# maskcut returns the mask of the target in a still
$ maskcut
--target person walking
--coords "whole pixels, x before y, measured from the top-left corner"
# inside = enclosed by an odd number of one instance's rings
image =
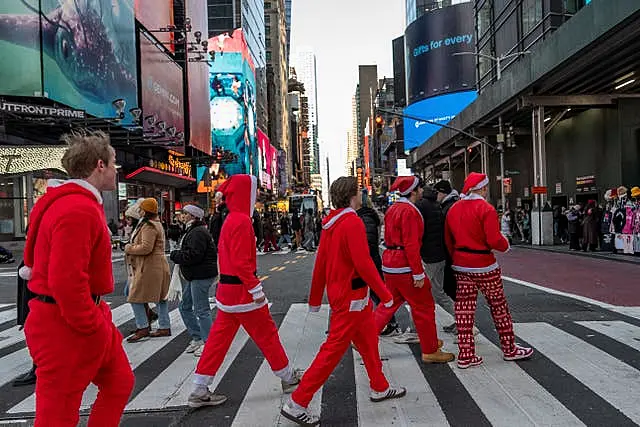
[[[588,250],[592,252],[596,251],[599,243],[600,225],[600,219],[599,210],[596,204],[595,200],[589,200],[585,210],[584,218],[582,222],[583,232],[582,250],[586,252]]]
[[[218,275],[217,258],[217,249],[212,237],[203,221],[204,213],[203,209],[195,205],[188,205],[183,208],[183,220],[186,225],[186,230],[179,249],[171,252],[170,258],[180,269],[180,279],[182,283],[182,297],[179,308],[182,319],[192,339],[186,350],[187,353],[193,353],[196,357],[200,356],[209,335],[212,323],[212,314],[209,299],[210,291],[215,279]]]
[[[303,226],[304,234],[304,240],[302,244],[303,248],[310,252],[315,250],[315,223],[312,209],[307,209],[304,218]]]
[[[473,331],[478,291],[482,292],[489,306],[500,339],[504,360],[511,361],[527,359],[533,355],[533,349],[519,346],[515,342],[512,319],[504,292],[500,268],[492,251],[506,252],[510,248],[508,240],[501,234],[497,211],[485,200],[488,190],[489,181],[487,175],[473,172],[465,180],[462,200],[451,207],[446,219],[445,228],[445,236],[447,247],[453,258],[453,267],[457,283],[457,291],[455,309],[459,346],[458,367],[464,369],[482,364],[482,358],[476,355]]]
[[[158,217],[158,202],[153,198],[146,198],[140,205],[143,215],[131,242],[125,246],[125,261],[131,274],[127,301],[132,305],[137,330],[127,338],[127,342],[132,343],[140,341],[148,337],[162,337],[171,335],[171,330],[167,298],[167,293],[169,288],[170,274],[169,266],[165,256],[165,234]],[[145,304],[155,303],[158,311],[158,320],[159,328],[151,333],[151,324]]]
[[[426,277],[420,255],[420,251],[424,230],[423,217],[415,204],[422,196],[423,191],[418,177],[412,176],[397,177],[390,191],[398,191],[401,196],[389,209],[385,217],[385,243],[386,249],[383,254],[383,270],[386,283],[393,296],[393,307],[379,305],[375,312],[376,329],[381,331],[405,300],[409,304],[421,346],[423,363],[446,363],[454,360],[454,354],[440,351],[442,343],[437,336],[435,320],[435,306],[430,287],[430,283]]]
[[[441,206],[437,201],[438,192],[432,187],[428,186],[424,190],[423,197],[416,202],[416,206],[422,215],[424,222],[424,231],[422,237],[422,244],[420,254],[424,265],[425,273],[431,283],[431,289],[433,297],[447,312],[454,313],[453,301],[448,297],[444,291],[444,278],[446,259],[446,248],[444,240],[444,216]]]
[[[381,223],[379,215],[372,206],[371,201],[366,192],[362,190],[362,197],[361,206],[356,213],[364,223],[369,253],[382,280],[384,277],[382,270],[382,259],[380,253],[380,229]],[[394,315],[381,332],[381,336],[398,336],[400,333],[395,315]],[[375,304],[379,305],[381,301],[378,295],[372,290],[371,297]]]
[[[566,215],[567,216],[569,239],[569,246],[570,250],[575,251],[580,250],[580,238],[581,234],[580,221],[580,205],[575,205],[570,208]]]
[[[79,411],[83,393],[92,382],[99,390],[87,422],[91,426],[117,427],[134,385],[134,376],[122,344],[123,337],[113,323],[109,305],[102,300],[102,296],[112,293],[114,288],[110,238],[100,192],[115,191],[117,174],[115,151],[111,146],[107,135],[101,132],[81,132],[64,135],[61,140],[69,146],[62,157],[62,164],[71,179],[66,181],[50,180],[46,192],[35,205],[30,216],[30,224],[24,251],[24,266],[20,271],[20,276],[29,282],[28,287],[36,296],[29,302],[30,310],[25,327],[26,342],[37,369],[35,427],[59,427],[76,426],[79,421]]]
[[[236,174],[222,184],[219,190],[225,195],[229,214],[221,230],[219,251],[220,255],[220,281],[217,287],[216,300],[218,312],[211,331],[211,339],[207,340],[194,375],[194,389],[188,399],[188,405],[193,408],[221,405],[227,400],[226,396],[212,393],[209,388],[225,357],[238,330],[241,325],[259,348],[270,365],[274,374],[280,378],[283,392],[291,392],[299,383],[299,373],[294,370],[280,340],[277,327],[271,316],[262,283],[256,274],[256,261],[255,238],[251,222],[257,195],[257,180],[255,176],[240,174]]]
[[[292,214],[291,224],[294,235],[295,245],[295,249],[302,249],[302,244],[301,231],[302,227],[300,219],[300,215],[295,212]]]
[[[280,237],[277,246],[282,249],[284,246],[286,243],[291,250],[292,248],[292,243],[290,229],[291,229],[289,219],[287,214],[283,214],[280,220]]]
[[[301,426],[314,426],[320,423],[319,417],[309,412],[308,406],[314,395],[327,380],[352,342],[362,357],[369,379],[370,387],[369,400],[376,402],[406,396],[406,389],[389,384],[383,372],[378,347],[378,339],[373,316],[372,304],[369,300],[369,285],[387,306],[393,305],[392,296],[381,279],[368,250],[365,226],[355,212],[361,208],[361,199],[355,177],[341,177],[332,183],[330,191],[333,204],[335,208],[323,222],[323,231],[314,268],[309,299],[309,311],[319,312],[326,286],[331,312],[327,339],[302,378],[297,389],[283,407],[280,414]]]

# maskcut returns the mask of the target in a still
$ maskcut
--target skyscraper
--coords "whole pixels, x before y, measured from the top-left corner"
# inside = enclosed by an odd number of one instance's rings
[[[308,98],[309,112],[309,129],[308,134],[310,151],[309,156],[311,164],[311,174],[320,174],[320,152],[318,140],[318,123],[317,100],[317,89],[316,56],[312,49],[305,48],[298,51],[295,56],[294,63],[297,72],[298,80],[304,84],[305,89],[305,93]]]
[[[286,37],[287,41],[286,43],[287,49],[287,62],[291,61],[290,60],[290,47],[292,15],[292,0],[285,0],[286,18],[285,23],[286,21]]]
[[[405,0],[406,25],[408,25],[426,13],[432,10],[457,4],[470,2],[473,0]]]
[[[356,96],[352,96],[352,124],[351,128],[347,133],[347,152],[345,168],[345,173],[349,176],[355,176],[356,162],[358,158],[358,106]]]

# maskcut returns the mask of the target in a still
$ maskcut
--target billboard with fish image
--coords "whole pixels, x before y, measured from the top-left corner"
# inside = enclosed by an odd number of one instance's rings
[[[114,101],[125,111],[137,106],[137,75],[135,26],[133,0],[13,0],[0,2],[0,52],[5,59],[0,76],[0,93],[25,96],[43,96],[74,108],[85,110],[89,114],[97,117],[112,118],[116,116]],[[126,113],[124,123],[131,123],[131,116]]]
[[[42,96],[42,85],[40,51],[40,15],[38,9],[38,1],[30,1],[36,7],[30,7],[29,2],[15,1],[0,1],[0,55],[4,59],[0,68],[0,94],[14,96]]]
[[[221,150],[237,155],[237,161],[224,163],[220,167],[220,172],[228,176],[241,173],[259,176],[257,142],[255,69],[250,57],[242,29],[234,30],[232,37],[216,37],[209,40],[209,50],[216,53],[209,69],[212,142],[214,152]]]

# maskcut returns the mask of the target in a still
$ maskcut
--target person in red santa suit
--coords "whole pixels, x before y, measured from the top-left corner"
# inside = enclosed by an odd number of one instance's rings
[[[262,352],[276,376],[281,379],[283,392],[290,393],[299,383],[300,373],[292,368],[280,340],[277,327],[270,314],[267,300],[260,280],[256,274],[256,240],[252,223],[252,217],[257,196],[257,181],[255,176],[240,174],[234,175],[222,184],[219,189],[225,197],[227,207],[229,212],[221,229],[219,240],[218,255],[220,278],[217,286],[216,299],[218,311],[195,372],[194,381],[195,387],[188,400],[189,407],[217,406],[228,400],[225,395],[214,394],[208,389],[223,361],[240,326],[245,330]]]
[[[486,175],[473,172],[466,178],[461,200],[452,206],[447,215],[445,226],[445,239],[448,250],[452,257],[452,265],[457,283],[455,314],[458,333],[459,347],[458,366],[463,369],[481,364],[483,359],[475,354],[475,345],[472,331],[477,303],[478,289],[483,293],[489,306],[500,339],[504,360],[511,361],[527,359],[533,355],[533,349],[519,346],[515,343],[512,320],[504,292],[500,268],[492,251],[506,252],[509,248],[509,241],[501,234],[498,215],[494,207],[485,200],[487,194],[489,181]]]
[[[390,385],[384,376],[378,348],[378,337],[372,314],[372,303],[369,298],[369,285],[387,306],[393,305],[392,296],[382,281],[369,252],[364,224],[356,212],[362,202],[355,177],[341,177],[332,183],[330,190],[332,202],[335,208],[323,221],[320,243],[313,273],[308,308],[313,312],[319,311],[326,286],[331,311],[328,336],[311,365],[305,373],[297,389],[282,409],[281,414],[299,425],[306,426],[318,425],[320,421],[318,416],[310,413],[307,408],[314,395],[327,380],[352,342],[362,357],[370,382],[370,400],[374,402],[405,396],[407,389]]]
[[[386,283],[393,296],[393,306],[389,307],[382,305],[378,306],[375,313],[376,330],[381,331],[393,315],[406,301],[409,305],[421,346],[423,363],[446,363],[455,359],[454,354],[441,351],[442,341],[437,338],[435,318],[435,305],[428,280],[425,275],[420,254],[424,226],[422,215],[414,204],[423,196],[420,179],[414,176],[402,176],[397,178],[392,186],[390,191],[397,191],[402,196],[388,210],[385,216],[385,233],[384,237],[386,249],[383,254],[383,270]]]
[[[29,281],[28,287],[36,296],[29,302],[30,310],[25,327],[27,345],[37,367],[35,426],[57,427],[76,426],[79,420],[79,410],[84,391],[92,383],[98,386],[99,392],[90,414],[88,425],[98,427],[117,426],[134,385],[134,377],[128,360],[122,346],[122,336],[112,321],[110,308],[100,297],[114,291],[111,256],[111,240],[104,213],[101,192],[116,190],[116,173],[115,152],[104,133],[69,134],[61,139],[70,145],[62,158],[62,164],[72,179],[65,181],[50,181],[46,192],[35,205],[30,217],[30,224],[24,252],[25,267],[21,269],[20,276]]]

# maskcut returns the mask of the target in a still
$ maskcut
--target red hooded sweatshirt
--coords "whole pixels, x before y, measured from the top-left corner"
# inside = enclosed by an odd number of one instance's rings
[[[256,240],[252,223],[252,218],[257,192],[257,181],[254,176],[246,175],[234,175],[219,187],[219,191],[223,193],[229,213],[226,218],[220,233],[218,252],[220,279],[216,294],[217,305],[220,310],[231,313],[246,312],[252,311],[260,308],[267,304],[267,299],[257,304],[255,300],[265,297],[261,283],[256,274]]]
[[[389,304],[392,300],[392,296],[382,280],[370,256],[364,224],[352,208],[332,210],[323,222],[323,229],[313,273],[309,304],[312,311],[318,311],[322,302],[322,298],[326,287],[329,302],[332,310],[337,312],[362,311],[368,304],[370,286],[383,303]]]
[[[85,181],[79,180],[51,181],[46,193],[38,201],[31,212],[28,234],[24,252],[25,267],[20,272],[21,277],[29,280],[28,285],[29,289],[36,294],[53,297],[62,315],[69,327],[82,334],[90,335],[96,332],[105,321],[105,315],[110,321],[110,312],[106,303],[99,306],[92,300],[92,295],[105,295],[113,292],[114,286],[111,257],[111,240],[102,205],[102,198],[98,190]]]

